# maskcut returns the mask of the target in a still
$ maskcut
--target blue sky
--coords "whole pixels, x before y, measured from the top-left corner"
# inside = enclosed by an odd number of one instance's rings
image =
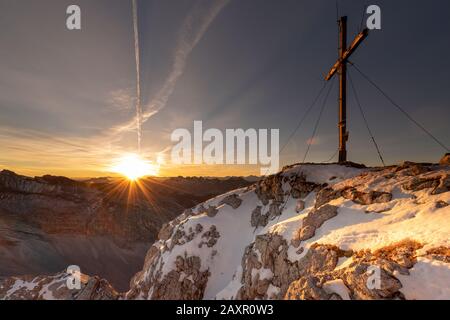
[[[194,120],[202,120],[205,128],[280,128],[280,146],[285,142],[322,85],[322,79],[337,57],[336,1],[263,0],[197,1],[138,0],[143,110],[154,114],[143,124],[143,150],[150,159],[171,147],[170,134],[176,128],[192,128]],[[129,125],[134,117],[135,70],[131,0],[0,0],[0,159],[0,167],[9,168],[25,174],[63,174],[71,176],[100,175],[109,158],[136,149],[136,134]],[[449,115],[450,83],[449,1],[375,1],[382,9],[382,30],[372,32],[351,59],[414,117],[446,144],[450,145]],[[373,132],[388,164],[403,161],[437,161],[445,151],[411,123],[354,71],[352,76]],[[379,162],[349,88],[348,124],[350,135],[348,146],[350,160],[376,166]],[[335,84],[307,161],[325,161],[337,149],[337,88]],[[301,160],[319,110],[318,105],[280,155],[282,165]],[[365,1],[343,1],[339,2],[339,15],[348,15],[350,41],[358,30]],[[68,31],[65,26],[65,9],[70,4],[78,4],[82,11],[82,31]],[[224,170],[223,174],[256,172],[254,167]],[[191,174],[211,174],[212,169],[196,168]]]

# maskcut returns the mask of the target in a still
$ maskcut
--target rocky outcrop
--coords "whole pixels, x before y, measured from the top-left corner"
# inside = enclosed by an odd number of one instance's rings
[[[315,208],[318,208],[327,203],[331,201],[340,197],[341,197],[341,190],[335,190],[331,187],[325,187],[319,191],[316,197],[315,206]]]
[[[189,256],[185,254],[182,256],[177,256],[174,262],[174,268],[165,274],[163,272],[164,263],[157,264],[161,261],[161,252],[153,245],[147,254],[144,265],[147,269],[136,274],[131,281],[132,284],[131,289],[126,295],[126,299],[179,300],[189,300],[202,299],[209,276],[209,270],[201,271],[201,259],[197,256]]]
[[[292,240],[293,247],[298,247],[300,244],[300,242],[311,238],[314,236],[316,229],[320,227],[324,222],[334,217],[338,214],[337,207],[328,204],[322,206],[318,209],[315,209],[308,213],[308,214],[302,221],[302,225]]]
[[[268,214],[262,214],[262,206],[257,206],[252,212],[251,216],[251,220],[250,222],[251,226],[256,228],[259,227],[263,227],[267,225],[268,221]]]
[[[376,191],[372,190],[368,192],[362,192],[357,190],[356,188],[350,187],[342,190],[341,194],[344,198],[349,199],[359,204],[363,205],[367,205],[375,203],[382,203],[391,201],[392,197],[392,193]]]
[[[413,179],[405,183],[403,186],[404,189],[410,191],[419,191],[425,189],[433,189],[430,193],[436,195],[442,193],[450,191],[450,174],[444,174],[442,175],[435,175],[431,176],[419,177]]]
[[[154,300],[158,300],[162,299],[167,300],[197,300],[202,298],[208,280],[209,272],[207,271],[201,272],[200,269],[201,262],[199,257],[177,256],[175,263],[175,269],[170,271],[161,281],[154,284],[152,294],[150,298]]]
[[[342,250],[333,245],[314,245],[304,257],[295,262],[289,261],[287,254],[287,245],[280,237],[273,235],[257,238],[254,244],[247,249],[243,263],[242,286],[236,298],[241,299],[267,299],[267,287],[272,286],[280,288],[275,299],[342,299],[341,295],[325,290],[324,285],[331,281],[340,280],[348,291],[349,297],[353,299],[389,299],[402,298],[400,281],[393,275],[397,272],[408,275],[408,269],[412,267],[416,258],[416,250],[420,248],[420,244],[408,241],[382,248],[373,252],[369,250],[356,252]],[[371,272],[375,266],[379,273],[379,282],[372,287],[370,282]],[[340,258],[351,259],[351,263],[342,268],[336,267]],[[271,277],[262,279],[255,270],[265,270]],[[260,289],[265,287],[265,291]]]
[[[63,272],[52,276],[33,276],[13,277],[4,279],[0,279],[0,300],[117,300],[120,296],[106,280],[81,274],[80,277],[80,289],[69,289],[67,283],[71,281],[68,274]]]
[[[344,256],[344,252],[331,246],[318,246],[311,248],[303,258],[294,262],[290,261],[288,257],[288,243],[281,236],[274,234],[265,234],[267,235],[257,236],[256,240],[246,250],[242,262],[243,273],[241,281],[242,285],[235,299],[268,299],[267,288],[272,286],[279,289],[273,299],[279,299],[283,298],[292,282],[319,272],[332,271],[336,265],[339,257]],[[269,276],[263,277],[259,276],[262,273]],[[266,288],[263,292],[261,288]]]
[[[264,206],[269,204],[269,201],[272,200],[278,203],[282,203],[284,200],[284,193],[282,183],[284,178],[279,174],[273,175],[259,181],[256,185],[255,192],[261,202]]]
[[[232,194],[228,196],[227,196],[219,202],[219,205],[226,204],[230,206],[234,209],[236,209],[241,205],[242,201],[237,194]]]
[[[288,180],[290,187],[290,193],[292,197],[292,198],[297,199],[306,197],[308,194],[316,189],[321,188],[315,183],[311,182],[307,181],[307,180],[304,174],[296,174],[286,178],[284,179]]]
[[[450,153],[446,153],[440,160],[439,164],[442,165],[450,165]]]
[[[448,245],[449,225],[445,223],[450,215],[448,180],[449,170],[447,166],[406,162],[398,166],[371,168],[335,165],[316,165],[310,164],[287,168],[278,174],[264,178],[251,187],[243,188],[211,199],[184,212],[162,227],[157,240],[147,252],[143,268],[131,279],[129,291],[124,294],[123,299],[315,299],[343,300],[352,299],[417,299],[417,288],[421,288],[419,298],[450,298],[450,290],[444,285],[450,277],[450,249]]]
[[[165,236],[151,249],[142,272],[131,282],[132,290],[127,294],[127,298],[165,298],[272,299],[407,299],[402,282],[416,266],[419,256],[447,263],[449,254],[447,246],[435,246],[433,250],[423,251],[424,243],[406,238],[402,241],[386,240],[392,234],[394,239],[402,239],[395,224],[428,214],[426,222],[429,228],[430,219],[446,214],[448,205],[446,190],[448,172],[436,166],[426,164],[404,163],[399,166],[372,169],[331,167],[329,175],[326,166],[308,165],[304,168],[288,168],[279,174],[268,177],[256,183],[255,187],[226,195],[193,208],[194,216],[185,215],[175,220],[174,228],[163,229]],[[200,259],[200,267],[194,267],[197,286],[190,282],[184,283],[184,274],[173,257],[175,251],[178,255],[176,259]],[[219,266],[239,255],[240,265],[233,274]],[[233,207],[232,203],[237,197],[241,200],[232,219],[221,212],[226,204]],[[358,246],[359,238],[372,244],[386,241],[387,245],[374,247],[368,244],[362,249],[348,249],[348,244]],[[210,224],[204,231],[182,234],[194,226],[194,221]],[[165,284],[175,291],[185,286],[185,294],[162,291]],[[377,239],[380,226],[390,232]],[[226,278],[230,283],[224,287],[217,289],[218,283],[224,283]],[[432,226],[442,234],[440,222]],[[212,217],[206,208],[217,210]],[[413,212],[406,214],[405,207],[410,207]],[[258,200],[247,203],[255,194]],[[213,225],[205,217],[211,218],[216,221]],[[238,248],[246,241],[250,242],[244,247]],[[398,212],[395,203],[401,203]],[[349,243],[344,247],[339,243]],[[373,223],[372,227],[364,227]]]

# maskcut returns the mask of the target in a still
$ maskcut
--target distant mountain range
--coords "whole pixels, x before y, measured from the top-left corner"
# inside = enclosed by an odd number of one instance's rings
[[[84,272],[107,278],[118,290],[128,290],[129,279],[141,268],[148,247],[153,243],[162,225],[179,215],[182,211],[216,195],[251,184],[247,180],[237,177],[227,179],[177,178],[161,179],[151,178],[143,179],[137,184],[118,178],[104,178],[76,181],[63,177],[47,176],[31,178],[19,175],[3,169],[0,173],[0,276],[7,276],[29,274],[50,274],[64,269],[71,264],[79,265]]]

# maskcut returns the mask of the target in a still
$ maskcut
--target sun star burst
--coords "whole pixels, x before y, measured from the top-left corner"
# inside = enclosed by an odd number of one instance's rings
[[[137,180],[145,176],[157,175],[158,173],[159,166],[154,164],[150,161],[143,159],[139,155],[135,154],[127,154],[117,160],[112,166],[111,171],[118,173],[124,176],[130,180]]]

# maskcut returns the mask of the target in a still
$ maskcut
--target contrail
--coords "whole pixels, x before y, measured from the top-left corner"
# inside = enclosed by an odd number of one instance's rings
[[[138,21],[137,4],[137,0],[132,0],[133,19],[134,33],[135,60],[136,62],[136,123],[137,135],[138,153],[142,152],[141,151],[142,128],[142,116],[141,99],[140,76],[140,59],[139,42]]]
[[[137,122],[141,125],[158,112],[165,107],[175,88],[177,82],[184,72],[189,55],[204,35],[213,21],[223,8],[228,4],[229,0],[213,0],[205,2],[198,2],[184,20],[177,41],[172,68],[161,89],[156,94],[146,108],[145,112],[141,111],[138,117]],[[134,129],[136,120],[133,120],[115,128],[117,133]]]

